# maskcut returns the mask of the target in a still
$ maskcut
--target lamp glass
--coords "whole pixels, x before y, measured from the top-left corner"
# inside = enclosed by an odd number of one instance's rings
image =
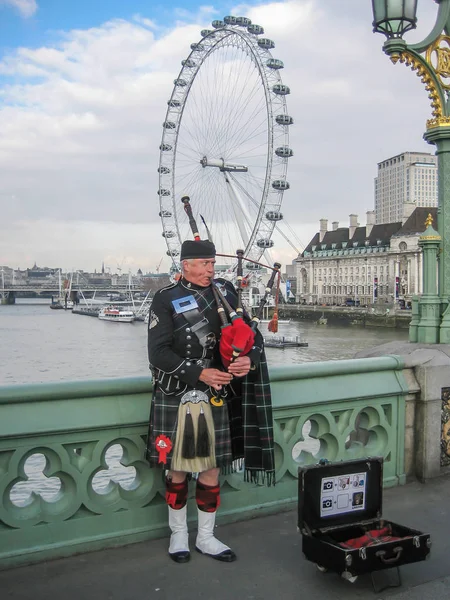
[[[416,27],[417,0],[372,0],[372,4],[374,19],[373,23],[374,31],[385,34],[388,38],[399,37],[411,29]]]

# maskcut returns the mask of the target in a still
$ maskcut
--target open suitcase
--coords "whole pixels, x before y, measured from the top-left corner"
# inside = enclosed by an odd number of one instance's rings
[[[382,519],[382,482],[383,458],[376,457],[335,463],[322,462],[298,469],[299,479],[298,528],[302,535],[302,548],[306,559],[315,563],[321,571],[333,571],[353,583],[360,574],[371,573],[374,590],[378,592],[392,584],[376,589],[374,574],[379,571],[397,567],[397,586],[402,584],[398,566],[424,560],[429,555],[431,544],[431,535]]]

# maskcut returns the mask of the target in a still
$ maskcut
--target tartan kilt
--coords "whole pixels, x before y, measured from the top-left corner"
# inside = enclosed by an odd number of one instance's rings
[[[176,396],[164,394],[161,390],[157,389],[152,400],[146,454],[150,467],[159,467],[170,470],[173,450],[175,446],[178,417],[178,409],[182,395]],[[211,405],[215,434],[215,447],[216,467],[223,469],[232,465],[233,460],[231,444],[230,422],[228,402],[225,397],[222,406]],[[166,436],[172,441],[172,451],[168,453],[166,463],[159,463],[159,454],[156,448],[156,440],[160,434]]]

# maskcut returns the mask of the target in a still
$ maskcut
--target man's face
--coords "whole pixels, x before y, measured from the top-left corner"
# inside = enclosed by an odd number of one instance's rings
[[[211,258],[207,259],[191,259],[183,261],[183,276],[190,282],[203,287],[209,286],[214,275],[215,258]]]

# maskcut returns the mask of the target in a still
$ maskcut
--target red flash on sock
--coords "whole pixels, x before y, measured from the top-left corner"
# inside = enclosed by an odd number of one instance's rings
[[[187,504],[188,488],[188,484],[187,479],[180,483],[175,483],[170,480],[166,479],[166,492],[165,496],[166,502],[171,508],[175,510],[180,510]]]
[[[220,505],[220,488],[219,484],[212,486],[208,486],[204,484],[197,480],[196,495],[196,500],[198,509],[204,512],[215,512]]]

